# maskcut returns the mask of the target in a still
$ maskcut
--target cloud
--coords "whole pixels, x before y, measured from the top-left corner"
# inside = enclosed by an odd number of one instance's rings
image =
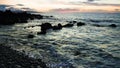
[[[82,2],[83,4],[96,6],[120,6],[120,4],[110,4],[100,3],[88,2]]]
[[[21,8],[21,10],[28,11],[33,11],[35,10],[27,7],[23,7],[25,8]]]
[[[16,4],[16,6],[25,6],[22,4]]]
[[[120,12],[120,9],[115,9],[116,12]]]
[[[10,5],[6,5],[2,4],[4,5],[0,5],[0,10],[5,11],[7,9],[8,9],[12,11],[17,12],[26,11],[31,13],[35,13],[37,12],[33,9],[27,7],[19,8],[15,8],[15,6],[25,6],[22,4]]]
[[[11,5],[0,5],[0,10],[5,11],[7,8],[13,6]]]
[[[110,2],[106,3],[105,3],[98,2],[102,0],[88,0],[83,2],[79,1],[75,2],[75,1],[73,2],[69,2],[69,4],[78,5],[87,5],[100,6],[120,6],[120,4],[115,3],[117,4],[113,3],[108,3]]]
[[[61,9],[63,8],[59,8],[57,9],[52,9],[51,12],[78,12],[80,10],[76,9],[68,8]]]
[[[31,8],[23,7],[25,8],[20,8],[26,10],[31,10]]]

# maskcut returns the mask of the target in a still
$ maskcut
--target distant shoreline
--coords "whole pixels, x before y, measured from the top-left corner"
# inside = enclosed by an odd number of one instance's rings
[[[0,11],[0,25],[12,25],[16,23],[27,23],[27,20],[42,19],[43,19],[44,16],[43,16],[39,14],[40,15],[35,14],[31,14],[24,11],[22,12],[12,12],[11,10],[7,10],[5,11]]]

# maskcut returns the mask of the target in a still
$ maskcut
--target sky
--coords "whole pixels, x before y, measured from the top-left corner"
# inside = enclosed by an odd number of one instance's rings
[[[0,9],[8,8],[12,9],[17,8],[15,9],[26,10],[31,11],[46,12],[120,12],[120,0],[0,0]]]

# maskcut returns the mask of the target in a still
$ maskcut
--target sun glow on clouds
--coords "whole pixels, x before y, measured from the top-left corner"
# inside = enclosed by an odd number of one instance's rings
[[[29,8],[33,9],[37,11],[44,12],[116,12],[116,9],[118,13],[120,11],[118,11],[120,8],[120,0],[2,0],[1,2],[0,0],[0,4],[14,5],[14,7],[18,7],[17,8],[19,7],[15,6],[17,4],[21,4],[24,6],[19,6],[20,9],[20,7],[25,8]]]

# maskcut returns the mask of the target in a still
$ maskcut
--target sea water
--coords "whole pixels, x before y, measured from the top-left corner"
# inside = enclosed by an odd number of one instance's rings
[[[41,58],[43,62],[44,61],[48,67],[53,68],[74,68],[72,67],[79,68],[120,68],[120,22],[120,13],[45,13],[42,15],[52,15],[53,17],[54,18],[49,18],[38,20],[29,20],[29,22],[27,23],[11,25],[12,26],[0,26],[0,44],[3,44],[9,46],[14,49],[20,52],[24,53],[29,56],[37,59]],[[53,24],[51,25],[56,25],[59,23],[61,23],[63,25],[69,23],[66,21],[74,21],[82,22],[86,23],[86,25],[77,27],[75,23],[74,26],[69,28],[63,28],[60,30],[48,30],[46,35],[37,35],[37,32],[40,32],[41,27],[36,25],[39,25],[47,22]],[[28,38],[26,37],[30,34],[36,35],[35,36],[34,38]],[[93,26],[93,24],[97,24],[104,25],[104,27],[101,27]],[[115,24],[118,26],[115,28],[109,27],[110,24]],[[33,26],[35,27],[30,27]]]

